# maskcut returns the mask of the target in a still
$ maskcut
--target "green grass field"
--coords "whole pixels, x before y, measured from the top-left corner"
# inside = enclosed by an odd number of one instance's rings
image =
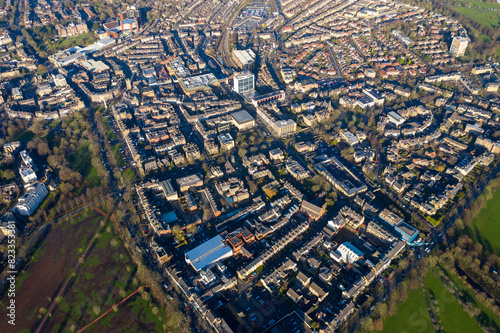
[[[475,241],[480,243],[487,250],[500,256],[500,228],[498,227],[500,223],[500,191],[496,190],[493,194],[493,198],[487,202],[486,206],[472,222],[471,227],[467,228],[470,235]]]
[[[500,319],[489,309],[475,297],[474,293],[463,281],[459,279],[457,275],[451,273],[442,267],[440,265],[439,267],[450,279],[450,283],[458,290],[463,294],[462,299],[465,302],[469,302],[477,305],[482,312],[478,317],[479,321],[486,326],[494,327],[498,333],[500,330]]]
[[[56,310],[48,325],[50,331],[72,331],[72,328],[82,328],[128,295],[135,291],[140,285],[136,275],[137,269],[129,255],[122,241],[113,228],[112,223],[108,220],[95,244],[90,254],[79,268],[76,276],[73,280],[70,287],[59,302]],[[143,295],[137,294],[127,302],[123,304],[115,311],[110,312],[98,322],[88,328],[89,332],[119,331],[119,328],[137,326],[132,330],[126,330],[131,332],[162,331],[163,317],[162,307],[153,302],[149,294]],[[75,243],[75,250],[79,254],[84,247]]]
[[[98,186],[100,182],[100,177],[96,168],[92,166],[91,160],[92,154],[89,149],[88,144],[86,144],[79,147],[74,153],[69,156],[70,167],[75,170],[79,171],[89,186],[92,187]]]
[[[455,10],[463,15],[471,18],[477,22],[487,27],[497,28],[500,24],[500,11],[493,11],[486,9],[462,7],[454,7]]]
[[[427,307],[425,299],[425,295],[421,287],[408,292],[408,296],[407,301],[400,305],[395,315],[385,318],[384,323],[384,328],[383,332],[408,332],[406,333],[415,332],[421,333],[428,332],[434,332],[430,316]]]
[[[125,170],[122,173],[123,178],[127,181],[132,182],[136,180],[136,177],[133,171],[130,168]]]
[[[466,313],[455,297],[444,285],[440,278],[430,269],[424,279],[425,287],[433,307],[433,311],[438,317],[443,327],[444,332],[461,332],[480,333],[481,329],[478,323]],[[389,316],[384,319],[384,327],[383,332],[434,332],[430,315],[426,300],[426,296],[422,288],[420,287],[414,290],[410,290],[406,301],[398,306],[397,312],[393,316]],[[475,304],[482,312],[476,318],[485,326],[492,327],[498,331],[500,326],[500,318],[495,317],[494,313],[476,299],[472,290],[460,280],[457,276],[439,266],[434,268],[435,272],[441,270],[450,278],[447,284],[460,293],[460,298],[463,302]]]
[[[434,305],[434,312],[437,313],[445,332],[459,332],[478,333],[482,332],[480,327],[475,320],[469,317],[455,298],[445,287],[441,281],[433,272],[429,272],[424,279],[428,294],[431,299],[437,300],[437,307]]]
[[[17,141],[29,141],[33,139],[36,136],[32,131],[28,130],[24,132],[15,139]]]
[[[118,167],[122,167],[126,165],[126,163],[119,149],[120,149],[120,144],[117,144],[112,147],[112,149],[113,153],[116,159],[118,166]]]
[[[108,141],[112,141],[116,139],[116,137],[112,130],[107,117],[106,118],[102,118],[102,122],[106,133],[106,137]]]

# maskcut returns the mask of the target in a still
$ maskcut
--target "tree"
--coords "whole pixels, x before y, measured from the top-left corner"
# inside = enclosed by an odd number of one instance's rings
[[[388,307],[386,303],[378,303],[375,307],[374,309],[374,313],[377,317],[382,318],[383,318],[387,315],[388,311]]]
[[[238,152],[238,156],[239,154],[240,158],[244,159],[242,158],[246,155],[247,151],[246,149],[239,149]]]
[[[383,331],[384,326],[383,324],[383,320],[380,318],[376,319],[373,323],[373,329],[376,331]]]
[[[42,141],[37,144],[37,150],[38,154],[42,156],[47,155],[48,155],[52,152],[51,151],[47,142],[43,141]]]
[[[368,317],[363,317],[360,322],[361,330],[363,332],[369,332],[373,331],[374,327],[373,328],[373,323],[372,319]]]

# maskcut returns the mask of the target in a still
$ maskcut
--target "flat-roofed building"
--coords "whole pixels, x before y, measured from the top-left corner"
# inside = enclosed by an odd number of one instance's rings
[[[199,187],[203,185],[203,180],[198,174],[194,174],[192,175],[177,179],[177,183],[179,187],[181,192],[185,192],[189,190],[189,188],[194,187]]]
[[[251,91],[253,91],[255,87],[255,81],[253,73],[247,72],[243,73],[240,73],[234,76],[234,84],[233,89],[238,93],[245,93]]]
[[[245,110],[240,110],[242,111],[238,111],[231,114],[232,121],[234,125],[235,126],[240,130],[244,130],[255,127],[255,119]]]
[[[82,61],[81,64],[85,69],[91,72],[96,73],[102,72],[110,69],[110,67],[103,62],[101,61],[96,61],[92,59],[90,59],[86,61]]]
[[[174,201],[178,199],[178,194],[176,190],[174,188],[171,182],[171,180],[167,180],[160,183],[160,186],[164,194],[166,199],[169,201]]]
[[[277,148],[270,151],[269,152],[270,160],[275,161],[283,161],[285,156],[284,155],[283,151],[279,148]]]
[[[47,187],[42,183],[37,183],[33,186],[30,189],[20,197],[14,209],[16,211],[21,215],[25,216],[29,216],[33,214],[48,194]]]
[[[253,50],[249,49],[245,50],[234,50],[232,54],[232,58],[238,68],[243,69],[249,70],[253,70],[254,68],[255,63],[256,55]]]
[[[457,36],[459,37],[454,37],[449,51],[450,54],[456,57],[460,57],[464,55],[469,42],[469,39],[465,37]]]
[[[366,185],[362,183],[360,179],[352,172],[343,165],[339,160],[333,157],[323,163],[319,163],[315,165],[316,170],[326,178],[329,182],[333,184],[335,188],[342,192],[345,196],[351,197],[366,191],[368,189]]]
[[[232,249],[224,243],[222,238],[219,234],[204,243],[189,251],[185,253],[185,261],[189,264],[197,271],[204,269],[205,267],[213,265],[220,261],[230,257],[233,255]]]
[[[398,225],[394,227],[394,232],[399,235],[402,240],[408,243],[412,243],[417,237],[418,235],[418,231],[407,223],[406,222],[402,222],[398,224]]]
[[[404,221],[404,219],[387,209],[384,209],[379,215],[379,219],[387,225],[392,228]]]
[[[220,143],[222,150],[227,151],[231,150],[235,145],[234,141],[232,137],[229,133],[224,133],[218,136],[218,140]]]

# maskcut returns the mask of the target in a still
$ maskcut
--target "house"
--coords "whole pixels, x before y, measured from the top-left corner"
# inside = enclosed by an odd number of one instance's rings
[[[301,206],[300,211],[306,213],[311,219],[316,220],[317,220],[322,217],[325,212],[326,208],[326,202],[323,206],[319,207],[309,202],[304,200]]]

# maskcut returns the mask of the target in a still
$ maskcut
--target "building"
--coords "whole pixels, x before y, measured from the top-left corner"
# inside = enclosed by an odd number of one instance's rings
[[[337,189],[342,192],[345,196],[351,197],[361,193],[367,191],[368,187],[364,184],[361,181],[355,174],[342,164],[339,160],[333,157],[328,160],[324,162],[315,165],[316,170],[321,174]]]
[[[160,186],[165,196],[166,200],[170,201],[174,201],[178,199],[178,194],[176,190],[174,189],[172,184],[170,180],[167,180],[160,183]]]
[[[285,163],[285,167],[287,172],[293,176],[296,180],[301,180],[310,177],[309,173],[299,162],[292,158],[288,158]]]
[[[457,36],[459,37],[454,37],[449,51],[450,54],[456,57],[460,57],[464,55],[468,44],[469,43],[469,39],[465,37]]]
[[[280,101],[285,100],[286,95],[285,91],[282,90],[277,92],[273,92],[266,94],[258,96],[255,96],[252,100],[252,104],[256,107],[262,104],[264,104],[275,101]]]
[[[248,72],[244,72],[244,73],[237,74],[233,79],[234,80],[234,84],[233,89],[238,93],[245,93],[251,91],[253,91],[255,87],[254,77],[253,73]]]
[[[394,232],[398,235],[400,239],[408,243],[412,243],[416,239],[418,235],[418,231],[414,228],[405,222],[401,222],[396,226],[394,228]]]
[[[218,136],[218,137],[222,150],[228,151],[232,149],[235,145],[234,141],[232,137],[229,133],[224,133]]]
[[[30,167],[34,166],[34,163],[32,159],[29,155],[27,151],[25,150],[24,150],[20,152],[20,155],[24,164],[25,165]]]
[[[48,194],[47,187],[42,183],[37,183],[33,186],[19,198],[18,202],[14,208],[14,211],[18,212],[19,214],[24,216],[28,216],[32,215]]]
[[[301,206],[300,211],[306,213],[311,219],[316,220],[322,217],[322,215],[325,213],[326,205],[325,203],[322,207],[319,207],[309,202],[304,200]]]
[[[24,166],[24,165],[20,167],[19,172],[24,184],[30,184],[37,181],[38,179],[36,174],[33,169],[29,166]]]
[[[393,111],[390,111],[388,114],[388,121],[392,123],[398,127],[402,125],[406,120],[406,119],[397,113]]]
[[[199,187],[203,185],[203,180],[198,174],[194,174],[194,175],[187,176],[176,180],[181,192],[185,192],[189,190],[189,188],[194,187]]]
[[[384,209],[379,215],[379,219],[389,227],[392,228],[404,221],[404,219],[387,209]]]
[[[242,111],[238,111],[231,114],[232,121],[234,125],[234,126],[238,128],[238,130],[244,130],[252,128],[255,126],[255,119],[245,110],[240,110]]]
[[[343,129],[340,131],[340,135],[342,139],[352,147],[359,143],[359,139],[354,134],[349,131],[345,129]]]
[[[280,162],[284,160],[285,157],[283,151],[279,148],[277,148],[270,151],[269,152],[270,160],[272,161],[276,161]]]
[[[185,261],[189,264],[197,271],[201,270],[208,266],[214,265],[218,262],[232,256],[233,252],[230,247],[223,243],[223,239],[219,234],[204,243],[193,249],[185,253]]]
[[[364,253],[349,242],[345,242],[339,246],[336,251],[341,257],[344,262],[353,263],[359,260],[364,254]]]
[[[127,32],[132,33],[137,32],[139,29],[139,24],[137,19],[129,18],[131,19],[125,19],[120,22],[121,29],[123,32]]]
[[[65,78],[62,74],[58,74],[56,75],[52,75],[54,82],[54,83],[56,86],[57,87],[63,87],[67,85],[67,82]]]
[[[57,24],[55,28],[58,32],[59,37],[68,37],[77,35],[90,32],[89,31],[86,23],[82,23],[76,24],[71,22],[66,26],[62,26],[61,24]]]
[[[2,242],[4,238],[10,236],[8,235],[13,235],[13,236],[17,235],[18,231],[16,227],[16,220],[14,216],[11,212],[5,212],[0,218],[0,242]]]
[[[285,137],[291,134],[295,133],[297,125],[294,121],[290,119],[286,120],[277,120],[269,114],[265,109],[257,108],[257,114],[259,117],[272,132],[279,137]]]
[[[237,50],[233,51],[232,56],[233,61],[234,61],[238,68],[243,69],[249,70],[253,70],[254,68],[255,63],[256,55],[253,50],[249,49],[245,50]]]

